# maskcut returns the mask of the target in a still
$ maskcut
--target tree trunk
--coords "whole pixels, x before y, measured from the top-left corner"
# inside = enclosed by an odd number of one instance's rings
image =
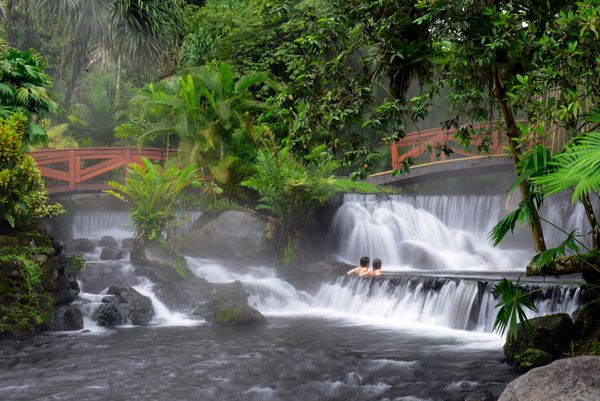
[[[7,41],[11,46],[15,47],[17,45],[13,42],[15,41],[14,35],[13,22],[13,0],[7,0],[5,4],[4,10],[5,16],[4,14],[5,28]]]
[[[65,98],[65,104],[69,111],[71,111],[73,103],[73,99],[75,92],[76,86],[83,67],[86,61],[87,57],[87,49],[85,45],[80,42],[75,48],[73,52],[73,63],[70,80],[66,89]]]
[[[589,223],[591,227],[591,237],[592,247],[595,249],[599,249],[600,243],[600,226],[596,218],[591,201],[588,194],[583,194],[579,199],[583,206]]]
[[[117,106],[119,103],[120,97],[121,75],[121,67],[122,69],[121,63],[122,65],[121,53],[119,52],[117,59],[116,79],[115,88],[115,105]]]
[[[519,136],[519,131],[512,111],[506,100],[506,95],[502,81],[497,67],[493,71],[494,81],[494,93],[499,104],[502,113],[513,160],[517,176],[521,174],[518,166],[522,153],[518,142]],[[532,220],[530,224],[532,239],[535,251],[538,253],[546,250],[546,246],[538,210],[534,207],[531,213]],[[531,189],[528,180],[524,180],[519,186],[523,200],[527,198],[531,195]]]

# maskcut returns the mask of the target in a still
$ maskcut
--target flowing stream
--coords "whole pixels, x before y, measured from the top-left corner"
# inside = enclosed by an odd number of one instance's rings
[[[490,290],[499,277],[521,271],[530,254],[528,242],[517,237],[507,248],[493,248],[485,238],[488,231],[506,211],[506,198],[497,196],[379,197],[348,195],[333,220],[329,236],[337,245],[336,256],[341,260],[353,264],[363,255],[383,258],[385,276],[377,279],[342,277],[325,283],[313,294],[299,289],[277,276],[275,268],[264,266],[233,266],[221,261],[186,257],[191,272],[212,282],[241,281],[250,294],[249,303],[266,315],[270,325],[258,328],[213,329],[187,311],[169,310],[154,293],[154,284],[148,278],[135,276],[126,252],[121,260],[106,262],[98,260],[100,249],[85,256],[89,261],[120,272],[129,285],[152,300],[155,316],[149,327],[122,326],[116,329],[99,328],[91,319],[106,290],[84,285],[78,301],[85,315],[85,330],[80,333],[50,333],[25,339],[0,341],[0,400],[385,400],[406,401],[458,399],[482,387],[498,395],[509,380],[516,376],[502,360],[502,338],[492,331],[496,302]],[[97,239],[110,234],[119,240],[132,236],[127,215],[122,213],[90,212],[75,215],[73,236]],[[577,283],[559,285],[532,282],[524,284],[535,292],[538,315],[559,312],[574,314],[582,300]],[[546,215],[559,219],[566,214],[560,205],[547,205]],[[566,225],[582,224],[580,211]]]

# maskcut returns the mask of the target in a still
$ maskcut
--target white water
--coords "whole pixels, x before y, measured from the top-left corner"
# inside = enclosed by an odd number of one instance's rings
[[[380,257],[383,261],[385,271],[435,270],[442,271],[522,271],[532,255],[530,239],[523,230],[517,230],[517,236],[508,239],[509,244],[494,248],[488,239],[489,230],[511,209],[505,196],[410,196],[394,195],[383,198],[379,196],[350,194],[345,196],[345,201],[335,215],[329,234],[337,245],[337,255],[340,260],[355,265],[361,256]],[[585,232],[586,224],[582,206],[571,207],[566,201],[560,200],[547,202],[542,212],[548,219],[569,231],[578,227]],[[546,224],[547,243],[551,246],[562,241],[564,234]]]
[[[412,278],[378,279],[351,277],[340,277],[336,282],[323,284],[318,292],[313,295],[298,291],[288,283],[276,277],[274,268],[264,267],[251,267],[240,273],[214,261],[187,257],[188,266],[198,276],[214,282],[241,281],[250,294],[249,303],[264,314],[273,316],[312,315],[335,319],[343,319],[353,324],[373,324],[395,328],[402,327],[443,331],[449,329],[481,333],[491,333],[496,314],[495,307],[497,303],[490,291],[491,283],[485,281],[420,277]],[[562,312],[573,315],[580,304],[580,290],[574,286],[548,287],[541,291],[535,302],[539,312],[530,313],[530,317]]]
[[[90,211],[83,211],[74,213],[73,220],[73,238],[87,238],[93,240],[97,240],[104,236],[112,236],[119,241],[124,239],[133,237],[134,231],[134,226],[129,216],[129,212],[123,211],[118,212]],[[201,212],[190,211],[181,213],[185,218],[178,230],[181,234],[188,230],[196,219],[201,216]]]

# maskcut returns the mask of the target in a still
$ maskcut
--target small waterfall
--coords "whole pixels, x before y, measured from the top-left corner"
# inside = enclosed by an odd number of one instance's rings
[[[74,213],[73,220],[73,238],[86,238],[94,240],[98,240],[103,236],[109,235],[119,240],[130,238],[134,235],[134,226],[127,211],[114,212],[98,211],[82,211]],[[193,223],[203,213],[195,211],[177,213],[181,217],[183,217],[181,225],[178,230],[179,235],[185,232],[191,227]]]
[[[159,299],[154,291],[154,283],[145,276],[135,276],[133,267],[129,261],[121,260],[118,267],[121,275],[121,279],[116,281],[125,282],[139,293],[150,298],[154,312],[154,316],[150,324],[157,326],[195,326],[204,323],[204,320],[193,317],[181,312],[171,310]],[[94,319],[94,315],[102,303],[102,299],[106,297],[107,287],[98,293],[85,292],[85,285],[79,280],[79,286],[82,290],[74,304],[78,304],[84,316],[84,329],[92,333],[102,333],[106,332],[107,328],[98,326]]]
[[[491,332],[496,313],[495,308],[497,301],[491,293],[492,282],[463,279],[429,278],[425,277],[378,280],[341,277],[334,283],[323,285],[314,299],[313,306],[321,308],[332,309],[359,316],[382,319],[395,324],[406,324],[415,323],[461,330],[485,332]],[[580,304],[580,289],[576,286],[544,287],[532,297],[538,309],[538,313],[528,313],[529,317],[562,312],[574,315]],[[530,290],[536,287],[530,286]]]
[[[381,323],[396,326],[416,324],[474,332],[490,333],[495,319],[497,301],[491,292],[494,281],[483,279],[430,277],[399,277],[387,279],[376,279],[353,277],[340,277],[334,282],[322,284],[320,290],[313,295],[297,290],[290,284],[276,276],[273,268],[255,266],[239,269],[227,267],[214,261],[187,257],[188,266],[198,276],[213,282],[231,282],[239,279],[250,294],[249,303],[263,313],[276,316],[300,314],[353,319],[376,319]],[[573,315],[580,305],[580,290],[578,286],[556,286],[538,287],[532,284],[523,284],[528,290],[540,289],[532,296],[539,312],[528,317],[563,312]]]
[[[311,297],[308,293],[298,290],[289,283],[277,277],[274,268],[252,266],[243,268],[243,271],[237,271],[210,260],[186,257],[188,267],[195,275],[206,279],[211,282],[218,283],[241,281],[250,294],[249,303],[263,313],[273,313],[307,311]]]

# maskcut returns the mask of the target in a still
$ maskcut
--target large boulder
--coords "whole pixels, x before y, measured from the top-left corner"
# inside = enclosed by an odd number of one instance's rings
[[[95,247],[93,243],[89,239],[85,238],[81,238],[71,241],[68,245],[68,249],[72,251],[75,251],[87,253],[93,252],[95,251]]]
[[[81,310],[77,306],[73,305],[68,305],[66,306],[61,306],[55,309],[55,319],[54,321],[55,325],[54,330],[59,331],[70,331],[79,330],[83,329],[83,315]]]
[[[151,320],[154,314],[152,303],[150,298],[141,294],[132,288],[127,286],[110,286],[105,294],[109,295],[101,300],[104,303],[116,306],[121,317],[120,322],[122,324],[129,322],[134,325],[147,325]]]
[[[95,315],[95,319],[98,325],[102,327],[113,327],[124,324],[124,320],[119,310],[116,305],[107,303],[103,303],[97,308]]]
[[[533,369],[509,383],[497,401],[553,401],[600,400],[600,356],[581,356],[580,357],[560,359],[548,365]]]
[[[104,247],[111,247],[115,248],[118,247],[118,244],[115,238],[111,236],[104,236],[100,239],[99,244],[99,246]]]
[[[550,360],[562,357],[569,347],[572,341],[578,337],[578,332],[576,328],[568,314],[561,313],[534,318],[529,320],[530,330],[528,333],[520,324],[516,339],[508,338],[504,346],[504,352],[507,358],[515,362],[517,368],[526,369],[546,363],[550,362]]]
[[[119,250],[115,248],[105,247],[104,249],[103,247],[99,257],[102,260],[118,260],[123,258],[123,253]]]
[[[241,282],[237,281],[232,283],[220,284],[213,284],[212,291],[205,304],[200,307],[200,314],[214,327],[225,327],[256,326],[267,324],[265,317],[258,311],[247,304],[248,295]]]
[[[257,259],[266,259],[272,257],[270,244],[265,235],[265,222],[255,214],[244,211],[230,210],[217,215],[202,215],[198,224],[194,223],[193,227],[184,237],[184,245],[183,249],[186,254],[199,257],[234,259],[246,260]]]

